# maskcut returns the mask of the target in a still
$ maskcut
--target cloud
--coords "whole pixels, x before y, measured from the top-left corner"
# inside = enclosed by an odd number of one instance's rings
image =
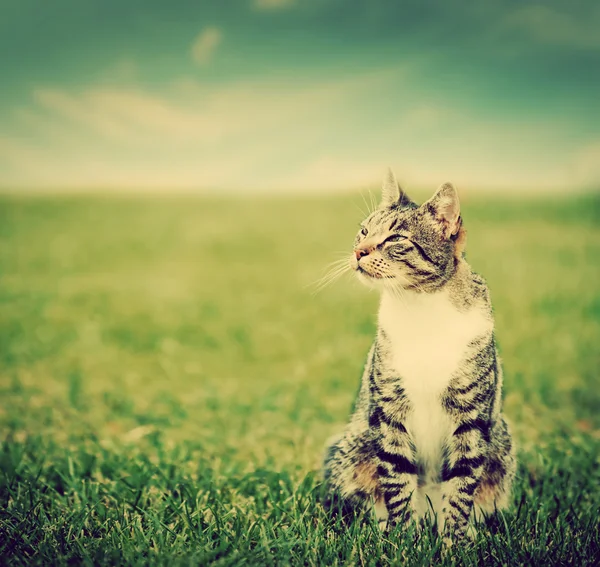
[[[0,183],[65,187],[132,187],[260,189],[291,188],[293,179],[281,174],[302,154],[328,131],[332,120],[341,120],[345,114],[339,108],[389,80],[389,74],[372,72],[351,77],[307,83],[302,79],[291,85],[289,80],[249,80],[216,86],[184,78],[173,83],[163,92],[151,92],[138,88],[120,88],[94,84],[84,88],[36,88],[32,94],[33,104],[14,108],[8,121],[0,125],[0,129],[5,135],[0,144]]]
[[[285,77],[259,78],[216,84],[183,77],[156,90],[95,84],[82,87],[38,87],[33,91],[30,104],[21,104],[0,118],[0,184],[7,186],[50,186],[68,188],[135,188],[300,191],[350,190],[362,186],[377,187],[385,167],[391,165],[408,188],[419,186],[434,187],[449,179],[462,187],[565,187],[573,183],[583,185],[597,179],[598,141],[581,139],[566,121],[478,114],[474,109],[457,107],[443,96],[423,100],[418,90],[411,93],[412,71],[393,68],[327,78]]]
[[[278,134],[288,125],[303,121],[307,126],[323,119],[348,98],[369,91],[373,86],[386,82],[390,78],[385,74],[374,72],[353,77],[307,84],[300,81],[296,84],[283,83],[276,80],[242,81],[216,87],[188,78],[174,82],[168,91],[160,94],[147,92],[140,89],[96,86],[80,89],[37,88],[33,93],[35,108],[14,110],[14,117],[30,126],[38,121],[38,127],[50,118],[62,121],[64,129],[75,127],[101,137],[115,144],[131,145],[151,140],[154,144],[166,139],[171,143],[189,143],[213,147],[222,142],[236,140],[243,136]]]
[[[295,4],[295,0],[253,0],[252,3],[255,9],[263,11],[269,11],[282,9],[290,7]]]
[[[192,58],[198,65],[206,65],[211,61],[217,47],[221,44],[223,36],[221,30],[216,27],[206,27],[197,36],[192,45],[191,52]]]
[[[34,99],[38,104],[38,110],[45,110],[55,117],[63,119],[63,126],[75,125],[91,129],[95,134],[110,140],[124,140],[129,138],[130,131],[125,123],[117,116],[108,114],[91,105],[86,96],[82,97],[71,93],[55,89],[42,88],[33,92]],[[28,121],[32,121],[31,115]]]
[[[573,48],[595,50],[600,48],[600,9],[590,6],[591,10],[588,14],[576,14],[556,10],[548,6],[540,5],[526,5],[515,10],[504,21],[504,29],[515,30],[522,33],[540,43]]]

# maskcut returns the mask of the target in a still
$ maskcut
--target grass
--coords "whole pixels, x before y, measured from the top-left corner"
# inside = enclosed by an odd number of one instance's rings
[[[377,296],[349,278],[313,296],[307,286],[321,276],[325,265],[350,246],[360,217],[358,197],[299,199],[230,199],[182,197],[32,197],[2,196],[0,202],[0,564],[327,565],[597,565],[600,554],[600,390],[598,382],[600,331],[600,199],[591,196],[560,200],[466,201],[464,215],[469,234],[468,257],[473,266],[487,278],[495,306],[498,338],[505,366],[505,408],[521,451],[513,511],[481,528],[475,543],[458,545],[441,558],[439,540],[426,532],[416,543],[408,536],[382,537],[368,518],[343,529],[319,507],[319,462],[325,439],[340,430],[348,415],[375,326]]]

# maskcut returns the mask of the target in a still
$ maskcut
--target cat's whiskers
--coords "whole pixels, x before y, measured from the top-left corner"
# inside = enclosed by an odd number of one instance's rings
[[[379,268],[379,274],[382,275],[384,288],[392,294],[398,301],[404,305],[407,305],[407,292],[398,282],[396,275],[388,264],[381,268]]]
[[[327,271],[324,276],[312,284],[309,285],[314,286],[313,295],[321,291],[326,287],[330,285],[344,274],[350,271],[350,264],[347,255],[345,258],[341,258],[331,263]]]
[[[386,289],[393,295],[395,299],[397,299],[400,304],[406,305],[407,303],[405,290],[393,280],[387,282]]]
[[[374,209],[372,209],[372,201],[370,206],[369,204],[365,198],[364,192],[363,194],[361,191],[361,198],[362,198],[366,208],[367,212],[367,213],[365,216],[365,218],[370,216]]]
[[[386,263],[386,264],[378,266],[376,270],[377,277],[381,280],[383,287],[388,291],[402,304],[406,304],[406,294],[404,289],[397,282],[397,276],[390,265]]]
[[[372,193],[370,189],[369,191],[369,195],[371,204],[371,212],[373,212],[377,207],[377,202]]]
[[[365,212],[357,203],[353,203],[354,205],[361,214],[365,218],[369,216],[370,213],[369,212],[365,213]],[[363,196],[363,200],[364,202],[364,198]],[[366,206],[366,201],[365,204]]]

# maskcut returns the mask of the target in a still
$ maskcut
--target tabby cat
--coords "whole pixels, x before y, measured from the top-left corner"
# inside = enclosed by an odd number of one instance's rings
[[[400,188],[391,170],[383,184],[383,197],[380,206],[364,221],[354,243],[351,265],[362,282],[381,290],[378,330],[368,356],[354,411],[344,432],[325,452],[324,474],[329,503],[335,500],[346,509],[355,510],[373,506],[379,520],[385,527],[408,526],[411,521],[429,517],[448,542],[465,535],[470,519],[508,506],[516,463],[511,437],[501,410],[502,373],[494,338],[494,325],[488,289],[483,279],[473,272],[463,256],[466,236],[462,223],[457,192],[449,182],[441,186],[432,198],[418,207]]]

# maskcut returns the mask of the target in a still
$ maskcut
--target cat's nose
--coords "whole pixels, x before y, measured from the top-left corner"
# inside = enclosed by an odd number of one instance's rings
[[[369,254],[371,250],[369,249],[357,248],[359,249],[355,249],[355,256],[357,260],[359,260],[364,256],[370,255]]]

